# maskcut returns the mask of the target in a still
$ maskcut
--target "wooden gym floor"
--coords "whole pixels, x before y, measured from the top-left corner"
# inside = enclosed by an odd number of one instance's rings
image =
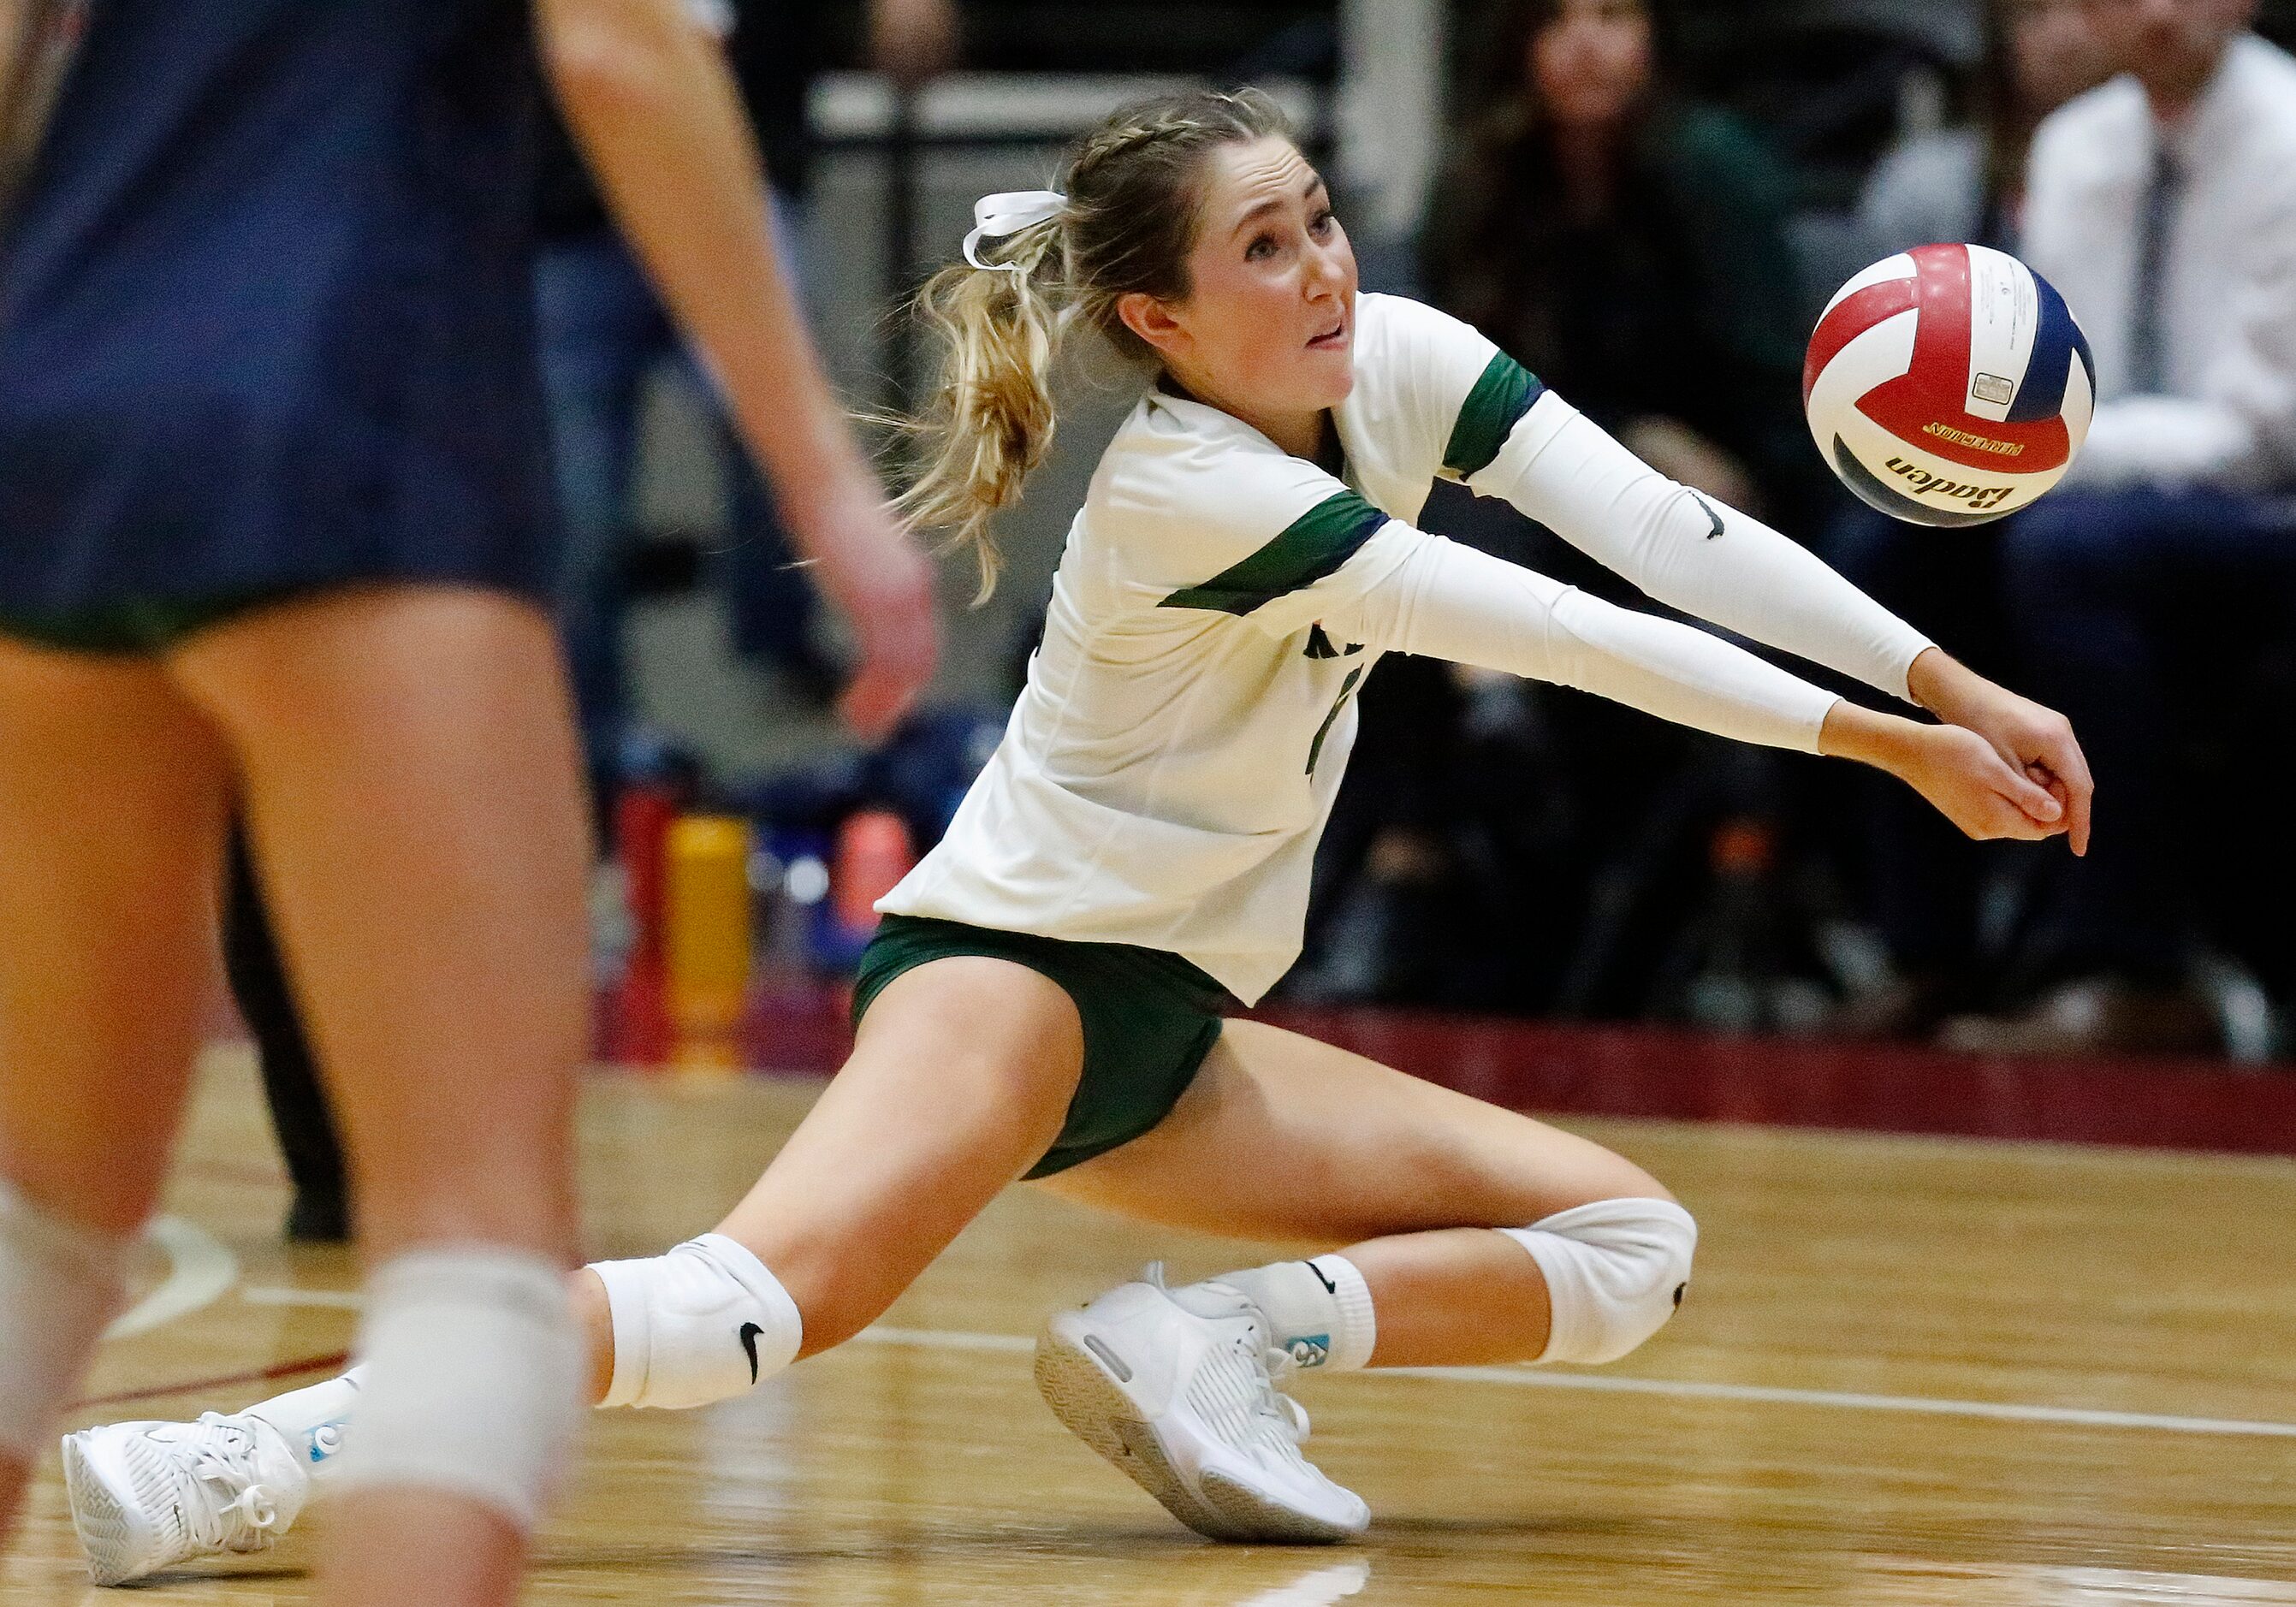
[[[1265,1257],[1258,1248],[1138,1229],[1017,1189],[989,1211],[865,1341],[794,1370],[747,1400],[705,1414],[602,1414],[592,1420],[570,1498],[543,1540],[531,1600],[554,1603],[1978,1603],[1981,1607],[2296,1603],[2296,1165],[2283,1158],[1578,1118],[1570,1123],[1652,1165],[1702,1219],[1696,1291],[1669,1331],[1618,1367],[1581,1374],[1522,1369],[1312,1380],[1313,1454],[1374,1508],[1367,1542],[1335,1551],[1219,1547],[1191,1536],[1055,1425],[1029,1387],[1027,1347],[1041,1316],[1162,1256],[1183,1278]],[[132,1327],[106,1344],[70,1424],[238,1407],[313,1373],[291,1369],[340,1350],[352,1331],[348,1259],[276,1243],[284,1193],[246,1055],[214,1054]],[[583,1158],[594,1252],[645,1254],[708,1226],[792,1126],[817,1084],[752,1078],[691,1086],[604,1074],[587,1091]],[[182,1570],[138,1599],[86,1587],[49,1458],[13,1556],[0,1563],[0,1604],[169,1600],[248,1607],[311,1600],[307,1534],[268,1554]]]

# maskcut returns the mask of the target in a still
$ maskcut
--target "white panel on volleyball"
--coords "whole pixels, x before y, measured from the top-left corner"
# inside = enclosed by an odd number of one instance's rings
[[[2085,440],[2093,420],[2095,399],[2090,382],[2087,366],[2076,355],[2070,358],[2068,379],[2061,412],[2069,431],[2075,456]]]
[[[1847,431],[1854,422],[1866,424],[1879,431],[1857,406],[1867,392],[1907,373],[1912,364],[1919,316],[1918,308],[1909,308],[1874,324],[1849,340],[1816,376],[1808,400],[1807,415],[1820,450],[1831,462],[1834,433]]]
[[[1972,416],[2005,422],[2024,382],[2039,327],[2039,298],[2030,272],[2020,260],[1988,247],[1968,246],[1971,277],[1969,301],[1971,332],[1965,409]]]
[[[1916,273],[1915,264],[1909,254],[1901,252],[1867,267],[1850,279],[1827,303],[1824,311],[1828,313],[1849,296],[1870,286],[1889,281],[1913,278]]]

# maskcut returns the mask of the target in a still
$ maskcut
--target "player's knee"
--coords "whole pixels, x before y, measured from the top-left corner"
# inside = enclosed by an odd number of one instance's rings
[[[528,1250],[483,1244],[411,1250],[384,1264],[370,1278],[368,1308],[360,1348],[365,1367],[357,1414],[357,1433],[349,1439],[340,1477],[346,1484],[425,1489],[464,1497],[488,1507],[523,1530],[532,1529],[554,1485],[577,1416],[584,1358],[581,1341],[570,1320],[565,1275],[554,1261]]]
[[[710,1234],[685,1242],[660,1257],[593,1264],[590,1268],[606,1290],[614,1352],[611,1379],[602,1405],[682,1408],[704,1406],[740,1395],[796,1359],[814,1316],[803,1315],[778,1278],[747,1248],[723,1234]]]
[[[1636,1349],[1667,1323],[1687,1289],[1697,1234],[1695,1221],[1677,1204],[1653,1197],[1604,1200],[1549,1217],[1529,1227],[1500,1229],[1522,1245],[1538,1264],[1548,1290],[1551,1316],[1548,1338],[1538,1361],[1590,1364],[1614,1361]]]
[[[36,1203],[0,1178],[0,1456],[29,1463],[45,1447],[53,1414],[60,1409],[101,1332],[123,1298],[127,1241],[64,1218]]]

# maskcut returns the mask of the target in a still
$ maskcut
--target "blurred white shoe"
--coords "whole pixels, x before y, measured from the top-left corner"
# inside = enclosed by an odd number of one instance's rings
[[[1039,1390],[1062,1423],[1144,1488],[1184,1524],[1212,1538],[1248,1542],[1332,1543],[1362,1534],[1370,1521],[1366,1505],[1308,1463],[1299,1449],[1308,1431],[1306,1413],[1275,1386],[1292,1370],[1290,1358],[1270,1345],[1268,1324],[1248,1296],[1217,1282],[1191,1287],[1186,1307],[1161,1284],[1160,1267],[1151,1267],[1141,1281],[1119,1285],[1083,1308],[1056,1314],[1038,1339],[1035,1372]]]
[[[310,1477],[277,1430],[254,1417],[209,1413],[193,1423],[134,1422],[97,1427],[66,1436],[61,1447],[70,1513],[97,1586],[120,1585],[181,1562],[231,1553],[252,1553],[268,1548],[291,1528],[309,1494]]]

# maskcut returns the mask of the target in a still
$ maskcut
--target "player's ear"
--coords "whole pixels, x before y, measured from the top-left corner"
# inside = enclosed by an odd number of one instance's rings
[[[1127,292],[1119,299],[1116,308],[1119,317],[1128,329],[1158,353],[1168,357],[1177,354],[1187,342],[1188,333],[1166,304],[1144,291]]]

